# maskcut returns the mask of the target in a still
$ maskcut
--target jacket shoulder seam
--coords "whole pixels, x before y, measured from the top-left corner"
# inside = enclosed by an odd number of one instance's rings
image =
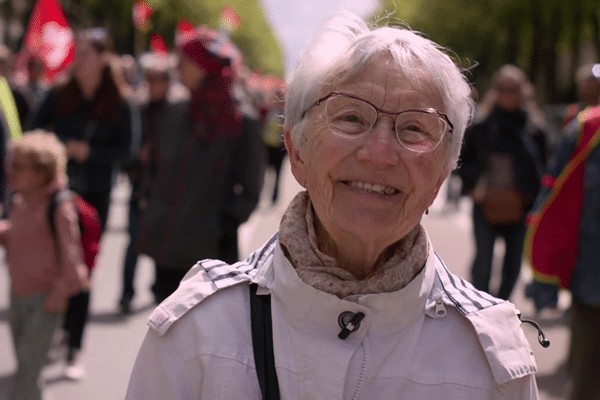
[[[465,316],[473,312],[479,311],[489,307],[495,306],[506,301],[496,298],[485,292],[475,289],[472,284],[457,276],[451,273],[436,252],[438,261],[436,270],[439,281],[444,292],[459,312]]]

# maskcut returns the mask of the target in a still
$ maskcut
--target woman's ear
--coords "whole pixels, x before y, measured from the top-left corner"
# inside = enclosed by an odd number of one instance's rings
[[[291,130],[285,130],[284,135],[284,141],[287,152],[288,152],[291,168],[292,173],[297,181],[302,187],[306,188],[306,164],[304,160],[301,155],[300,149],[297,148],[291,136]]]

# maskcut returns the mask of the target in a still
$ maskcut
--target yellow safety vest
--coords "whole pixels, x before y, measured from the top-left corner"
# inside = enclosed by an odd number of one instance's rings
[[[1,122],[5,125],[7,133],[10,133],[11,140],[16,140],[22,136],[22,130],[16,105],[13,95],[7,80],[3,75],[0,79],[0,116]]]

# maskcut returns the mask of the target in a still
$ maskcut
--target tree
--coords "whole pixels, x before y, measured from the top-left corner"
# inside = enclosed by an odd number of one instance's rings
[[[413,28],[424,33],[434,41],[453,50],[464,67],[471,67],[469,75],[479,92],[487,88],[490,77],[502,64],[513,63],[524,69],[536,86],[539,99],[542,103],[573,101],[574,89],[574,72],[578,66],[586,62],[597,61],[600,54],[600,3],[596,0],[487,0],[405,0],[401,3],[390,0],[382,0],[382,10],[392,10],[393,16],[407,23]],[[377,15],[384,14],[380,10]]]
[[[153,30],[161,34],[172,47],[177,19],[186,18],[196,25],[204,24],[212,28],[218,28],[221,6],[228,4],[242,17],[242,27],[237,31],[232,33],[231,38],[239,47],[245,57],[246,62],[251,69],[278,76],[284,76],[283,52],[265,16],[259,0],[189,0],[146,0],[155,9],[152,18]],[[117,52],[121,54],[134,52],[134,29],[131,14],[134,0],[59,0],[72,27],[76,29],[97,26],[106,27],[114,39]],[[35,0],[27,0],[27,11],[23,15],[23,23],[26,27]]]

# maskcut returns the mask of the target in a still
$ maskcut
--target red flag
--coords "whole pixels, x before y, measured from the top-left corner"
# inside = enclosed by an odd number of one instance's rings
[[[150,19],[153,14],[153,10],[151,6],[144,0],[135,0],[132,11],[132,17],[134,26],[138,29],[143,32],[147,32],[151,29],[151,24]]]
[[[150,47],[152,51],[153,52],[160,55],[166,55],[168,52],[168,48],[164,39],[161,35],[155,32],[150,35],[149,39],[150,43]]]
[[[242,22],[241,18],[235,11],[232,7],[228,5],[221,6],[221,27],[225,29],[226,31],[231,32],[238,30],[241,26]]]
[[[61,74],[65,72],[74,60],[75,55],[74,42],[74,35],[69,25],[63,10],[57,0],[38,0],[34,7],[25,36],[22,54],[23,59],[28,59],[29,56],[34,55],[41,59],[45,68],[44,74],[46,79],[51,83],[55,81]]]

